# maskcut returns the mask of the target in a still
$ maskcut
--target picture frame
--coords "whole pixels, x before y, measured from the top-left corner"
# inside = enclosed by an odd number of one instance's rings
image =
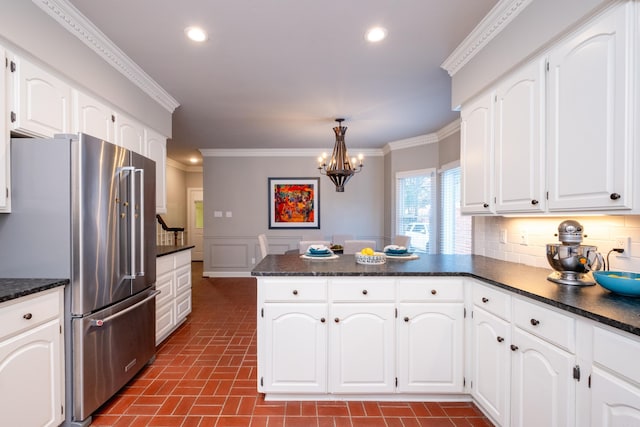
[[[269,223],[269,229],[320,229],[320,209],[319,198],[320,182],[318,177],[312,178],[270,178],[268,179]]]

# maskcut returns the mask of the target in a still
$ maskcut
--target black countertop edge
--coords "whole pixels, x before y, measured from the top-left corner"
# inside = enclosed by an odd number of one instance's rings
[[[0,279],[0,303],[57,287],[67,285],[70,281],[67,279],[54,279],[32,278],[17,278],[15,279]]]
[[[182,251],[194,248],[194,245],[158,245],[156,248],[156,257],[160,257],[168,255]]]

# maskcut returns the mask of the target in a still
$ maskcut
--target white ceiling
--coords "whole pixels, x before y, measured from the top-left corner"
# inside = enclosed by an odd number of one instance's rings
[[[379,148],[390,142],[435,132],[456,119],[459,114],[450,110],[450,77],[440,66],[498,1],[494,0],[210,0],[69,0],[74,6],[175,99],[180,105],[173,114],[173,137],[168,143],[168,156],[184,163],[200,149],[318,148],[331,149],[334,141],[333,127],[336,116],[346,118],[348,148]],[[210,39],[201,45],[185,39],[184,28],[197,24],[208,31]],[[378,24],[388,30],[388,38],[377,45],[364,40],[365,30]]]

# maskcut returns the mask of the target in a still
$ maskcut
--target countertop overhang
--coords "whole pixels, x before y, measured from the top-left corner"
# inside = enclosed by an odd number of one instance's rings
[[[0,303],[57,287],[66,285],[69,283],[69,279],[57,279],[35,278],[17,278],[15,279],[0,279]]]
[[[157,245],[156,248],[156,257],[160,257],[186,250],[191,249],[195,247],[194,245]]]
[[[389,260],[383,265],[363,265],[355,263],[355,255],[341,255],[339,259],[327,260],[304,260],[297,254],[289,255],[268,255],[250,272],[255,277],[276,276],[424,276],[462,276],[471,277],[506,290],[541,302],[621,330],[640,336],[640,298],[628,297],[611,293],[598,285],[590,286],[572,286],[556,284],[545,279],[554,270],[528,266],[476,255],[422,255],[416,260]]]

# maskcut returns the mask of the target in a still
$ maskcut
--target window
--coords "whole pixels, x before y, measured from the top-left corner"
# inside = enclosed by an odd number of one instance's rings
[[[430,242],[434,241],[433,228],[433,218],[435,202],[435,169],[426,169],[417,171],[399,172],[396,176],[396,234],[406,235],[411,237],[411,250],[418,252],[430,252]]]
[[[462,216],[460,212],[461,171],[459,166],[458,166],[443,169],[440,173],[440,202],[439,253],[444,254],[471,254],[472,250],[472,218],[469,216]]]

